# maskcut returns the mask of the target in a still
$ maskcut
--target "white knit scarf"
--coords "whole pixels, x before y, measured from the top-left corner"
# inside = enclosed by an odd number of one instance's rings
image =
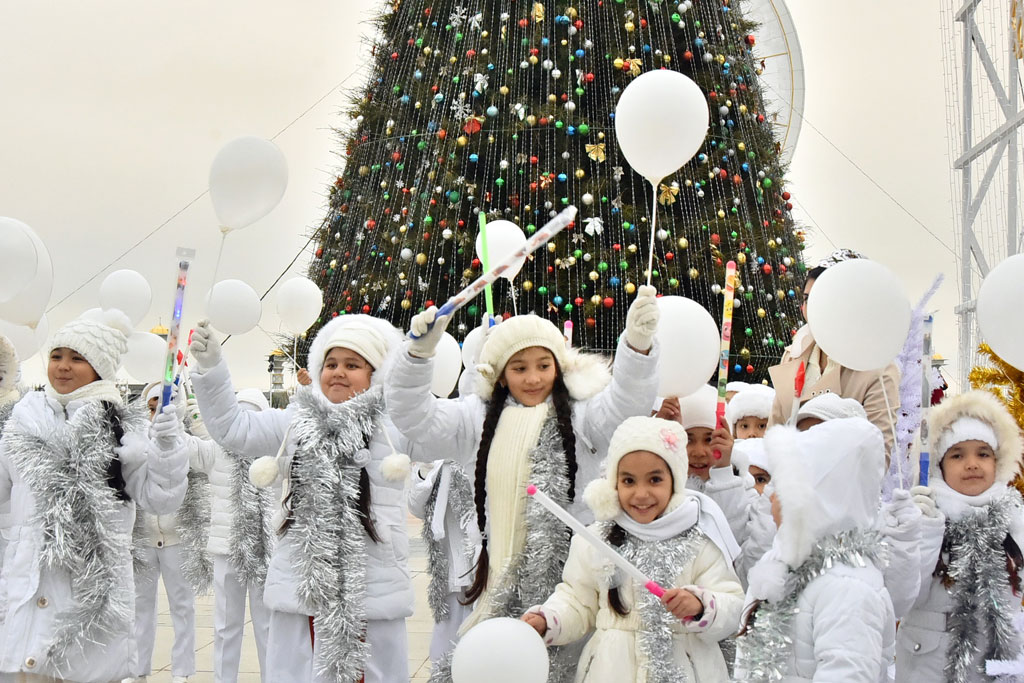
[[[102,401],[109,401],[120,406],[123,402],[121,394],[114,382],[109,380],[96,380],[73,391],[65,394],[58,393],[49,383],[45,387],[45,391],[48,397],[52,398],[65,408],[72,402],[82,400],[94,399]]]

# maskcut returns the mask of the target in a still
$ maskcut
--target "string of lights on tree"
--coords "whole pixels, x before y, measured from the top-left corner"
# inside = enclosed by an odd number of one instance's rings
[[[661,293],[691,297],[720,319],[724,262],[733,258],[740,265],[730,369],[737,379],[760,379],[777,359],[798,325],[803,236],[793,223],[771,117],[757,84],[756,29],[742,19],[738,0],[690,0],[677,4],[651,0],[581,0],[577,2],[392,0],[378,19],[372,74],[364,90],[353,98],[350,114],[355,123],[344,142],[345,169],[331,187],[329,209],[318,232],[309,276],[324,290],[325,312],[308,337],[333,316],[361,312],[387,318],[404,329],[415,312],[442,302],[482,272],[473,248],[480,213],[518,223],[528,236],[569,203],[579,207],[578,221],[530,259],[512,283],[500,281],[495,290],[496,314],[535,312],[559,324],[574,321],[576,346],[613,350],[635,289],[646,280],[649,217],[658,210],[653,283]],[[713,120],[702,152],[659,188],[656,206],[643,179],[631,170],[615,146],[614,111],[618,95],[640,73],[663,68],[680,70],[707,92]],[[462,309],[449,329],[459,339],[479,323],[483,302]]]

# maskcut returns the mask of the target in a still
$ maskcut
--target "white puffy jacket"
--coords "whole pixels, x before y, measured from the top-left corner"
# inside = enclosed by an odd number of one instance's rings
[[[437,459],[430,471],[421,475],[419,468],[414,467],[411,476],[413,480],[408,495],[410,513],[423,520],[424,526],[430,529],[433,538],[438,542],[448,558],[448,590],[453,593],[458,592],[472,584],[475,555],[473,548],[479,549],[480,537],[474,514],[471,519],[460,520],[452,506],[445,503],[454,495],[460,495],[451,485],[451,464]],[[439,488],[431,520],[425,517],[427,503],[436,484]],[[472,490],[467,501],[472,507]]]
[[[365,468],[370,478],[373,521],[381,541],[377,544],[367,537],[366,617],[370,620],[388,620],[411,616],[413,609],[413,596],[408,566],[409,544],[406,527],[405,480],[396,482],[385,479],[381,471],[381,462],[393,452],[383,431],[377,430],[368,446],[372,458]],[[213,439],[229,450],[248,453],[255,457],[274,456],[279,449],[296,411],[294,403],[286,409],[255,412],[244,410],[238,404],[226,363],[222,361],[212,369],[192,372],[193,386],[205,424]],[[264,593],[266,605],[276,611],[310,615],[310,608],[295,595],[298,585],[294,542],[286,531],[278,540],[271,558]],[[405,441],[386,417],[382,424],[397,447],[402,451]],[[289,437],[282,468],[286,472],[295,453],[295,440]],[[288,495],[286,478],[282,499]]]
[[[167,514],[145,515],[145,533],[141,540],[151,547],[161,548],[181,544],[181,538],[178,529],[178,519],[176,510]],[[209,473],[213,467],[219,449],[214,442],[202,439],[190,434],[185,434],[185,446],[189,461],[189,466],[191,470],[205,473]]]
[[[41,553],[43,544],[40,528],[34,524],[36,501],[30,488],[4,453],[0,440],[0,505],[11,502],[11,537],[0,574],[0,672],[22,671],[52,677],[59,675],[45,656],[54,628],[56,615],[74,607],[69,578],[65,572],[47,570],[42,565]],[[137,506],[158,515],[176,509],[185,497],[187,460],[183,447],[171,453],[160,453],[151,441],[127,440],[126,447],[132,451],[121,456],[122,472],[130,501],[124,505],[121,527],[126,544],[130,544]],[[72,657],[69,663],[72,680],[86,682],[118,680],[131,674],[136,658],[136,646],[132,624],[125,622],[117,632],[108,634],[106,641]],[[17,405],[7,426],[7,430],[23,428],[39,434],[51,434],[60,429],[87,401],[71,401],[65,410],[59,403],[42,392],[31,392]],[[120,573],[122,590],[134,606],[134,580],[130,554],[125,553],[126,562]]]

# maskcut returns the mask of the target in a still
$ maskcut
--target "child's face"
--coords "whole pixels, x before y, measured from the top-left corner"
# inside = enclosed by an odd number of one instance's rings
[[[320,378],[320,384],[323,394],[333,403],[342,403],[369,388],[373,371],[373,367],[359,354],[349,349],[338,347],[330,350],[325,359]]]
[[[511,395],[523,406],[531,407],[543,404],[551,393],[558,374],[557,364],[551,351],[543,347],[528,347],[512,356],[506,365],[499,381],[508,388]]]
[[[92,382],[99,380],[99,376],[88,361],[80,354],[72,349],[63,347],[53,349],[50,354],[47,370],[49,383],[58,394],[68,394]]]
[[[662,515],[669,504],[673,491],[673,480],[669,466],[660,456],[648,451],[634,451],[623,456],[618,465],[617,492],[621,508],[634,520],[642,524],[650,523]]]
[[[147,402],[147,406],[149,410],[149,413],[151,420],[155,417],[156,412],[160,399],[159,397],[152,397]]]
[[[754,465],[749,465],[749,471],[755,482],[754,487],[757,491],[759,495],[762,495],[766,486],[771,480],[771,475],[761,468]]]
[[[977,496],[994,485],[996,464],[995,455],[992,448],[986,443],[975,439],[954,444],[944,455],[940,465],[944,480],[952,489],[966,496]]]
[[[698,477],[704,481],[709,480],[710,470],[714,462],[713,449],[711,448],[712,430],[704,427],[693,427],[686,430],[687,436],[687,453],[689,466],[688,475]]]
[[[739,420],[735,426],[735,439],[761,438],[764,436],[767,426],[767,419],[751,416],[747,416]]]
[[[815,426],[824,422],[821,418],[815,417],[804,417],[797,422],[797,427],[798,431],[802,432],[806,431]]]
[[[771,512],[773,520],[775,523],[777,528],[781,526],[782,522],[782,515],[781,504],[776,493],[772,493],[769,498],[771,505]]]

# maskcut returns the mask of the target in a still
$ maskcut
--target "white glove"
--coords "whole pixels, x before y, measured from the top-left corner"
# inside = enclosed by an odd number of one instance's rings
[[[198,404],[195,398],[188,398],[186,404],[186,412],[189,422],[189,432],[194,436],[204,439],[210,439],[209,433],[198,407]]]
[[[425,359],[433,357],[437,346],[450,320],[448,316],[437,316],[438,309],[434,306],[431,307],[413,317],[410,326],[410,336],[413,337],[409,345],[409,354],[415,357]]]
[[[635,350],[645,352],[651,348],[653,337],[657,331],[660,314],[656,298],[657,290],[652,286],[644,285],[639,288],[637,297],[630,306],[627,313],[625,334],[627,343]]]
[[[192,333],[191,354],[196,360],[201,369],[209,369],[215,367],[220,361],[222,357],[221,345],[209,327],[209,320],[200,321]]]
[[[164,407],[153,421],[150,431],[151,436],[160,451],[166,452],[174,450],[183,442],[184,433],[181,422],[173,404]]]
[[[926,486],[915,486],[910,490],[909,494],[913,497],[913,501],[925,517],[936,518],[940,518],[940,513],[936,505],[933,494],[930,488]]]

